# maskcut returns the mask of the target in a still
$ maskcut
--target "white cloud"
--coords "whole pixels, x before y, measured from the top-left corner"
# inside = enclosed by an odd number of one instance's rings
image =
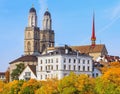
[[[43,17],[44,13],[48,7],[48,5],[47,0],[38,0],[39,8],[39,15],[41,16],[38,16],[40,20],[39,22],[42,22]],[[40,24],[41,26],[41,23]]]
[[[111,14],[112,19],[117,18],[118,18],[119,15],[120,17],[120,3],[118,4],[112,8],[111,12],[112,16]]]
[[[46,9],[47,9],[48,3],[47,5],[47,0],[37,0],[39,1],[39,5],[40,9],[39,11],[40,15],[43,15]]]

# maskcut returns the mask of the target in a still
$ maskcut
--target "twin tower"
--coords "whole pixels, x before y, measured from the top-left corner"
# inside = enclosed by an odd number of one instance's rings
[[[47,10],[44,14],[42,25],[42,29],[40,29],[37,25],[37,15],[36,11],[34,7],[32,7],[29,12],[28,22],[28,26],[25,28],[25,32],[24,47],[24,51],[25,55],[38,55],[42,53],[47,47],[54,47],[54,31],[52,29],[52,21],[50,12]]]

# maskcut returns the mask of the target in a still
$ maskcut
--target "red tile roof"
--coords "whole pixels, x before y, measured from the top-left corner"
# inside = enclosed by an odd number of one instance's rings
[[[72,49],[80,51],[82,53],[87,53],[85,54],[93,53],[102,52],[102,51],[105,46],[104,44],[96,44],[93,48],[91,45],[79,46],[71,46]]]

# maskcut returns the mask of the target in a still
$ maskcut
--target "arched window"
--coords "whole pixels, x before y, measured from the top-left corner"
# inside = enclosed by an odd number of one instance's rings
[[[31,18],[31,25],[33,28],[34,23],[33,25],[33,15]]]
[[[31,43],[29,41],[27,44],[27,50],[30,51],[31,51]]]
[[[46,47],[44,43],[42,47],[42,53],[44,51]]]

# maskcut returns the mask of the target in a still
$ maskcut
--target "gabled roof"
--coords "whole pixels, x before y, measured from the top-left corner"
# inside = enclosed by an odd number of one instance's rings
[[[91,45],[79,46],[71,46],[72,49],[80,51],[82,53],[87,53],[85,54],[93,53],[102,52],[103,48],[104,50],[105,45],[103,44],[96,44],[93,48]]]
[[[10,64],[14,63],[22,61],[20,62],[37,62],[37,57],[33,55],[24,55],[26,56],[21,56],[21,57],[9,63]]]
[[[36,75],[36,65],[28,65],[28,66],[35,75]]]

